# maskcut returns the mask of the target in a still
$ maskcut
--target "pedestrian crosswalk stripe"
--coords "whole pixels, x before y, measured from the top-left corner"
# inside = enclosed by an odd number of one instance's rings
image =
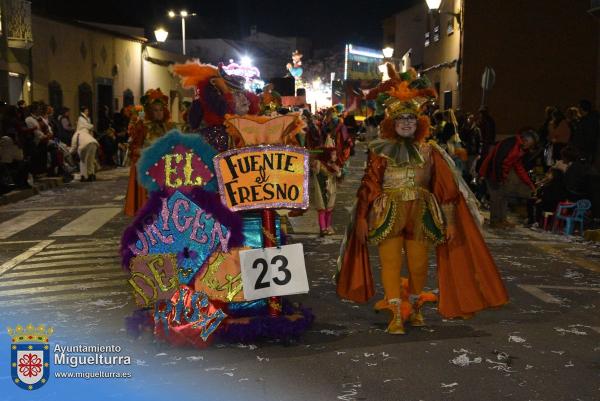
[[[83,235],[91,235],[123,210],[120,208],[111,208],[93,209],[88,211],[84,214],[61,228],[57,231],[50,235],[50,237],[78,236]]]
[[[120,201],[124,199],[125,197],[125,195],[120,195],[116,196],[112,199],[115,201]]]
[[[54,260],[71,259],[76,259],[83,260],[95,258],[100,257],[108,257],[117,255],[118,257],[118,252],[114,250],[109,251],[99,252],[87,252],[84,254],[64,254],[60,255],[40,256],[33,257],[28,259],[29,262],[46,261]]]
[[[36,211],[67,210],[89,209],[106,208],[117,208],[122,209],[123,206],[118,204],[112,203],[108,203],[104,204],[98,204],[76,205],[61,205],[35,206],[31,206],[16,208],[12,205],[0,207],[0,212],[23,212]]]
[[[26,251],[7,261],[0,265],[0,277],[5,273],[29,258],[42,250],[47,246],[55,240],[44,240],[26,250]]]
[[[109,258],[96,258],[92,260],[70,260],[58,261],[39,263],[30,263],[22,264],[18,266],[14,269],[15,271],[30,270],[36,270],[42,268],[48,268],[63,266],[79,266],[94,265],[98,265],[106,263],[110,263],[119,264],[119,258],[115,257]]]
[[[22,281],[16,280],[3,280],[0,284],[0,289],[7,288],[9,289],[14,288],[24,288],[39,284],[45,284],[49,287],[57,283],[64,283],[71,282],[76,283],[82,280],[94,280],[98,282],[106,281],[105,279],[116,277],[120,277],[126,283],[126,274],[122,271],[113,271],[111,272],[105,272],[100,276],[97,274],[89,274],[59,275],[60,276],[54,275],[50,277],[43,277],[34,276],[34,278],[28,278]]]
[[[66,303],[65,307],[81,307],[81,305],[74,304],[73,301],[82,301],[83,297],[81,293],[74,293],[70,292],[65,294],[45,296],[29,296],[24,299],[11,299],[0,302],[0,308],[12,308],[25,305],[29,307],[33,305],[42,305]],[[130,291],[126,291],[121,288],[114,288],[110,287],[104,289],[90,290],[85,292],[85,296],[88,298],[97,297],[109,298],[118,296],[119,298],[132,293]]]
[[[82,267],[66,267],[58,266],[55,268],[50,268],[28,269],[32,271],[23,271],[18,268],[14,269],[13,271],[2,276],[2,280],[27,280],[31,278],[44,277],[53,277],[57,275],[62,275],[66,274],[73,275],[92,273],[100,274],[104,274],[104,271],[114,271],[121,268],[117,264],[112,265],[94,265]]]
[[[64,243],[56,243],[48,246],[47,249],[58,249],[75,248],[79,248],[83,250],[89,249],[90,246],[94,247],[102,245],[108,245],[106,244],[114,245],[119,243],[120,239],[118,238],[111,239],[107,239],[94,241],[84,241]]]
[[[50,294],[63,291],[72,291],[79,292],[93,288],[105,288],[105,287],[122,289],[127,288],[127,281],[121,278],[116,279],[92,282],[79,282],[61,285],[56,285],[49,287],[46,286],[30,287],[24,289],[4,290],[0,292],[0,302],[4,302],[4,298],[11,298],[17,296],[27,295],[36,296],[40,294]]]
[[[89,249],[90,246],[82,248],[72,248],[43,251],[38,253],[37,256],[48,255],[55,255],[64,254],[77,253],[81,253],[83,249]],[[119,254],[119,249],[113,245],[109,247],[105,247],[94,245],[89,245],[93,247],[94,252],[104,252],[102,251],[111,252],[114,254]]]
[[[29,211],[13,218],[0,224],[0,239],[6,239],[30,227],[55,214],[59,212],[59,210],[46,210],[42,211]]]

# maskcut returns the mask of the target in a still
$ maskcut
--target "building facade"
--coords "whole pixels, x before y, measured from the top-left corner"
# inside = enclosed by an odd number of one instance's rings
[[[12,104],[23,98],[29,96],[31,85],[30,75],[31,55],[31,49],[33,45],[31,6],[30,2],[18,0],[0,0],[0,100]]]
[[[514,0],[497,1],[485,0],[444,0],[439,11],[426,12],[421,45],[423,49],[423,64],[421,69],[434,83],[440,93],[440,109],[451,108],[477,112],[483,101],[482,76],[487,66],[495,71],[495,84],[485,95],[485,103],[496,121],[499,135],[511,135],[524,126],[539,126],[543,122],[545,106],[554,105],[564,108],[578,103],[580,99],[588,99],[600,103],[599,77],[600,73],[600,24],[589,12],[591,0],[561,0],[557,1],[529,0],[525,2]]]
[[[117,30],[76,22],[58,21],[34,15],[32,19],[35,44],[32,48],[32,78],[31,99],[46,101],[55,108],[65,106],[77,112],[84,105],[90,108],[93,116],[106,106],[113,112],[132,104],[139,103],[139,99],[147,89],[160,87],[163,92],[179,102],[184,94],[178,79],[169,72],[168,66],[174,62],[185,62],[185,57],[147,46],[146,39],[141,36],[132,36]],[[172,106],[178,109],[179,105],[172,102]],[[178,113],[173,118],[178,119]]]
[[[22,99],[29,103],[33,101],[43,101],[53,106],[56,110],[66,106],[72,110],[71,114],[76,116],[80,107],[84,105],[90,109],[95,121],[99,110],[108,107],[109,112],[119,111],[122,107],[137,103],[147,89],[160,87],[162,91],[170,97],[174,120],[179,120],[179,102],[192,93],[181,88],[179,80],[169,72],[169,64],[186,62],[184,56],[148,46],[142,31],[127,27],[112,27],[108,25],[96,25],[73,21],[61,21],[37,15],[31,15],[29,2],[17,0],[4,0],[0,2],[2,16],[2,27],[6,28],[0,38],[0,98],[11,105]]]

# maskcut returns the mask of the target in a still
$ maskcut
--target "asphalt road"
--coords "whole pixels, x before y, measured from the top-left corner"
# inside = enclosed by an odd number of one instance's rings
[[[338,206],[333,216],[338,235],[319,239],[314,211],[293,219],[291,241],[304,243],[311,293],[292,298],[313,309],[317,321],[299,344],[289,346],[273,343],[219,345],[203,350],[173,348],[157,342],[150,336],[134,339],[125,334],[124,320],[135,308],[117,253],[120,234],[130,220],[120,213],[127,181],[127,169],[102,172],[97,183],[73,183],[0,209],[0,325],[47,323],[55,328],[52,344],[110,344],[122,346],[122,355],[131,355],[133,378],[114,385],[113,391],[93,380],[86,381],[86,391],[105,392],[105,399],[125,399],[124,393],[137,392],[149,400],[182,397],[197,400],[506,400],[600,400],[600,247],[522,228],[509,231],[486,231],[486,238],[510,292],[511,302],[501,309],[483,312],[469,321],[441,319],[432,305],[424,311],[428,327],[410,329],[406,336],[391,336],[384,333],[388,316],[375,314],[370,305],[358,305],[338,300],[332,281],[339,244],[362,172],[364,157],[359,151],[352,161],[351,173],[339,187]],[[56,379],[24,398],[5,371],[0,376],[0,389],[10,389],[0,399],[44,399],[50,394],[59,395],[67,385]],[[435,289],[435,263],[432,257],[429,285]],[[4,329],[0,336],[0,346],[10,341]],[[372,252],[373,267],[377,272],[377,252]],[[383,292],[377,278],[379,297]]]

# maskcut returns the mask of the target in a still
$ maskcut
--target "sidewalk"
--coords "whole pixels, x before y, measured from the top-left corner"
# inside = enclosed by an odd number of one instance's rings
[[[0,205],[5,205],[17,202],[33,196],[45,191],[65,185],[62,177],[43,177],[45,178],[40,178],[35,181],[32,188],[12,191],[2,195],[0,195]],[[97,172],[97,180],[111,180],[119,177],[128,175],[129,171],[129,167],[116,167],[118,168],[103,169]],[[70,185],[73,183],[79,183],[79,174],[75,174],[74,179],[66,184]]]
[[[14,203],[25,199],[40,193],[49,189],[61,186],[64,184],[62,177],[45,177],[36,180],[31,188],[15,190],[7,193],[0,196],[0,205],[4,205]]]

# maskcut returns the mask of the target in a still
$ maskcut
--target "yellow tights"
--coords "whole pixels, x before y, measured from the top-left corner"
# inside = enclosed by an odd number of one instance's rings
[[[410,293],[417,295],[422,292],[427,280],[428,264],[428,243],[424,241],[406,240],[403,236],[397,236],[385,240],[380,243],[378,247],[380,257],[382,281],[384,288],[386,300],[389,300],[402,297],[402,288],[401,273],[403,262],[402,250],[404,249],[407,255]]]

